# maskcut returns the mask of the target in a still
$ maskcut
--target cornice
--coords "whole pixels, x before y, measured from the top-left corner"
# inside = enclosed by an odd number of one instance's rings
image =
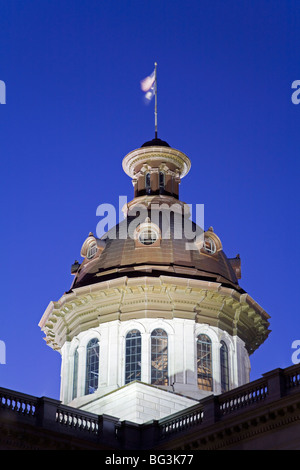
[[[173,163],[180,171],[180,178],[184,177],[189,171],[191,167],[191,163],[189,158],[182,152],[173,148],[165,147],[149,146],[151,147],[146,147],[137,149],[132,151],[125,156],[122,162],[122,166],[125,173],[132,178],[135,176],[135,169],[137,165],[144,163],[151,159],[151,161],[157,161],[164,160]]]
[[[300,419],[299,409],[300,407],[300,402],[295,403],[293,398],[285,398],[276,403],[272,406],[263,404],[260,408],[254,407],[253,411],[244,413],[242,410],[235,415],[235,417],[225,422],[219,422],[206,429],[199,429],[195,432],[191,432],[181,436],[178,440],[172,442],[172,449],[178,451],[182,449],[201,450],[208,450],[239,449],[241,444],[241,449],[248,449],[247,442],[252,442],[248,448],[255,449],[255,438],[261,443],[257,445],[257,449],[262,449],[264,445],[264,438],[268,439],[268,434],[272,435],[278,430],[282,431],[283,428],[299,423]],[[155,449],[162,449],[166,446],[163,444]],[[270,451],[270,444],[265,444]],[[274,441],[275,449],[278,442]]]
[[[65,341],[69,341],[82,331],[109,321],[116,320],[125,321],[129,319],[156,318],[159,311],[159,317],[167,319],[182,318],[192,319],[199,323],[205,323],[219,327],[233,336],[237,335],[243,340],[247,349],[250,354],[262,344],[269,334],[268,314],[247,294],[241,294],[233,289],[225,287],[218,283],[162,275],[157,278],[143,276],[135,278],[124,277],[78,288],[67,294],[63,295],[59,301],[50,303],[40,321],[39,325],[46,335],[45,340],[53,349],[60,350]]]

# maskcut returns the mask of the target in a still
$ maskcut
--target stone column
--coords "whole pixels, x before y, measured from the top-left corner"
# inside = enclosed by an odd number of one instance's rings
[[[173,180],[173,194],[174,196],[179,197],[179,187],[180,181],[181,181],[179,177],[175,177]]]
[[[106,371],[106,386],[117,386],[122,384],[118,384],[118,372],[121,365],[121,361],[119,349],[119,321],[112,321],[102,327],[106,326],[106,333],[105,338],[103,346],[107,352],[107,357],[102,359],[105,359],[105,364],[102,365]]]
[[[64,403],[68,403],[69,399],[70,379],[70,369],[69,365],[70,361],[69,356],[70,342],[66,341],[62,348],[61,349],[61,358],[62,356],[61,365],[61,373],[60,396],[60,400]]]
[[[165,191],[171,194],[173,193],[172,182],[172,175],[168,172],[169,173],[165,173]]]
[[[85,395],[85,388],[86,368],[86,348],[83,346],[79,346],[78,349],[78,381],[77,396],[79,397]]]
[[[146,332],[142,334],[142,342],[141,346],[142,354],[141,375],[141,381],[145,383],[151,383],[151,346],[150,333]]]

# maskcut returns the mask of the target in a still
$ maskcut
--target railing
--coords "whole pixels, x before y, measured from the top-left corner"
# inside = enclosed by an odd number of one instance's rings
[[[221,416],[226,415],[234,411],[239,410],[250,405],[256,404],[266,399],[268,394],[268,385],[267,381],[263,379],[258,382],[256,381],[253,387],[251,383],[249,387],[238,388],[240,389],[225,393],[219,397],[219,411]]]
[[[285,384],[285,388],[289,391],[299,386],[300,384],[300,367],[296,367],[292,366],[284,370]]]
[[[185,412],[179,412],[170,418],[166,418],[159,421],[160,435],[161,439],[171,435],[182,431],[201,423],[203,419],[203,411],[201,406],[197,405]]]
[[[228,417],[265,403],[270,404],[279,400],[284,396],[300,393],[300,364],[284,369],[278,369],[264,374],[262,378],[218,396],[211,395],[204,399],[194,406],[160,420],[141,425],[125,422],[120,423],[117,418],[104,415],[100,416],[64,405],[60,401],[44,397],[39,398],[5,389],[0,387],[0,421],[14,423],[19,422],[30,423],[38,428],[53,431],[67,435],[75,436],[88,444],[90,442],[94,445],[108,445],[114,448],[126,448],[132,440],[132,432],[139,436],[144,448],[154,448],[164,440],[190,432],[195,432],[206,427],[227,419]],[[117,428],[120,432],[116,432]]]
[[[56,422],[68,428],[80,431],[84,431],[92,434],[97,435],[99,431],[99,423],[98,415],[91,415],[86,413],[82,413],[75,409],[70,408],[70,409],[63,406],[59,406],[56,412]]]
[[[98,424],[102,422],[102,418],[97,415],[66,406],[62,405],[60,401],[47,398],[40,398],[12,391],[4,388],[0,388],[0,417],[7,420],[11,415],[14,422],[16,419],[16,415],[18,415],[18,420],[24,421],[30,419],[31,424],[45,429],[49,429],[68,434],[72,434],[78,437],[88,437],[89,440],[93,434],[95,442],[103,427]]]
[[[176,433],[188,431],[191,428],[203,427],[207,425],[211,425],[226,418],[229,415],[240,412],[251,407],[278,399],[295,391],[299,393],[300,383],[300,364],[284,369],[278,369],[265,374],[262,378],[217,396],[212,395],[200,401],[199,405],[195,405],[189,409],[158,421],[158,425],[160,430],[159,435],[160,439],[166,439]]]
[[[17,414],[28,417],[35,417],[36,411],[36,407],[38,399],[35,397],[29,395],[23,394],[9,390],[0,388],[0,405],[3,410],[11,411]]]

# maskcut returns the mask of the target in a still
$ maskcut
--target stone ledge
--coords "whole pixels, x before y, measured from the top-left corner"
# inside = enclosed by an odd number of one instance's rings
[[[91,400],[83,405],[80,409],[99,415],[101,414],[111,415],[117,418],[121,421],[130,421],[134,423],[141,424],[154,419],[160,419],[165,417],[176,411],[181,411],[198,403],[198,401],[173,392],[167,391],[151,385],[135,381],[118,389],[113,391],[106,395],[96,398],[91,395]]]

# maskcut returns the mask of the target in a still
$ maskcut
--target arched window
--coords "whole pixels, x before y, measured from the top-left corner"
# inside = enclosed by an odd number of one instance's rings
[[[220,359],[221,379],[221,393],[225,392],[229,390],[229,374],[228,353],[228,349],[226,343],[223,341],[221,341],[220,355]]]
[[[151,334],[151,384],[160,385],[168,385],[168,340],[167,333],[162,329],[155,329]]]
[[[98,388],[99,368],[99,340],[95,338],[90,340],[87,346],[86,357],[86,375],[85,394],[91,394],[95,392]]]
[[[150,174],[151,173],[147,173],[145,177],[145,178],[146,194],[150,194],[151,190]]]
[[[77,347],[74,353],[73,372],[73,384],[72,399],[75,399],[77,396],[77,390],[78,372],[78,349]]]
[[[204,334],[200,334],[197,338],[197,378],[198,388],[204,390],[213,391],[212,370],[212,347],[210,338]]]
[[[127,333],[126,337],[125,352],[125,384],[129,383],[136,380],[141,381],[141,334],[137,329],[133,329]]]
[[[161,194],[164,190],[165,186],[165,176],[163,172],[159,172],[159,190]]]

